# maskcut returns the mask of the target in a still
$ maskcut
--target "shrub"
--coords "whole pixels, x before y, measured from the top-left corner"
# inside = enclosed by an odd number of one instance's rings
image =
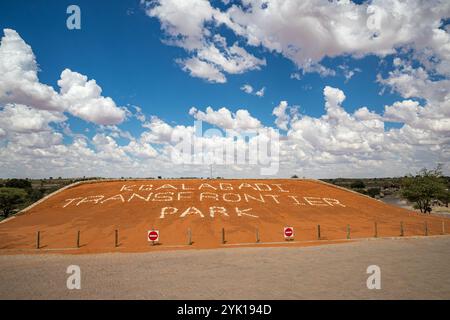
[[[23,189],[17,188],[12,188],[4,187],[0,189],[0,210],[2,211],[5,218],[9,216],[17,206],[21,204],[25,201],[27,197],[27,193]]]
[[[353,189],[364,189],[365,187],[365,185],[363,181],[359,180],[352,182],[350,186]]]
[[[4,187],[13,188],[30,189],[32,186],[30,181],[25,179],[9,179],[11,180],[7,180]]]
[[[374,188],[369,188],[367,191],[367,193],[370,197],[375,198],[375,196],[379,195],[381,191],[382,190],[378,187],[372,187]]]

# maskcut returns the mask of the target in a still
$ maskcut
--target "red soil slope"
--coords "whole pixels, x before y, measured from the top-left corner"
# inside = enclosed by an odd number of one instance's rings
[[[422,215],[386,204],[352,192],[312,180],[279,179],[275,180],[143,180],[88,183],[75,186],[56,194],[24,213],[0,225],[0,249],[33,249],[36,244],[36,232],[41,231],[41,246],[45,249],[72,248],[76,246],[77,231],[81,234],[79,252],[139,251],[176,248],[185,246],[188,240],[187,233],[190,228],[194,248],[210,248],[222,246],[222,227],[228,244],[256,243],[256,229],[261,243],[284,241],[283,226],[295,227],[295,241],[317,240],[317,225],[320,224],[322,240],[346,239],[348,225],[350,225],[351,239],[374,236],[374,223],[377,223],[379,237],[400,235],[400,222],[404,223],[404,236],[424,235],[426,222],[429,236],[441,234],[443,221],[450,228],[448,219]],[[147,240],[147,231],[153,228],[160,230],[160,245],[152,247]],[[119,248],[114,248],[115,230],[119,230]]]

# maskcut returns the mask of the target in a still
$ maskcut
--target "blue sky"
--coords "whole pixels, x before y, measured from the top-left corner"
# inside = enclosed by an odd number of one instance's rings
[[[377,75],[384,79],[394,78],[388,73],[397,70],[412,73],[406,67],[423,68],[430,77],[439,76],[441,81],[447,81],[448,74],[426,64],[420,56],[425,47],[432,51],[428,60],[446,61],[445,53],[434,51],[433,43],[423,45],[413,36],[380,44],[387,49],[382,52],[369,46],[353,49],[358,46],[341,47],[339,40],[331,50],[326,44],[318,56],[289,57],[287,49],[275,50],[262,39],[260,45],[249,44],[250,37],[244,34],[237,35],[228,24],[208,26],[208,20],[201,24],[203,29],[225,38],[228,47],[236,43],[254,57],[265,60],[265,65],[230,73],[222,66],[214,64],[226,77],[226,83],[218,83],[204,77],[192,76],[179,61],[198,56],[203,48],[197,47],[191,52],[186,48],[194,34],[183,34],[182,24],[179,30],[168,30],[163,26],[175,23],[162,14],[150,14],[149,10],[157,6],[179,8],[173,3],[154,2],[145,4],[136,0],[122,1],[21,1],[0,3],[0,30],[12,28],[32,48],[39,70],[38,75],[40,83],[51,86],[57,91],[62,70],[69,69],[95,80],[102,89],[102,96],[112,98],[116,106],[127,108],[130,112],[126,119],[114,125],[137,138],[148,129],[132,115],[135,111],[132,106],[140,106],[148,121],[154,115],[172,127],[177,125],[192,126],[194,119],[189,113],[191,107],[204,111],[209,106],[216,110],[224,106],[232,113],[244,108],[264,126],[275,128],[273,109],[286,100],[292,111],[298,105],[298,118],[305,116],[318,119],[326,114],[324,88],[328,86],[342,91],[346,97],[342,106],[349,115],[363,107],[382,117],[386,107],[405,100],[416,101],[423,107],[435,103],[430,96],[424,97],[419,93],[409,94],[395,82],[377,81]],[[61,123],[67,124],[74,133],[86,136],[88,142],[102,130],[97,123],[81,118],[70,112],[64,112],[68,120],[47,123],[56,131],[61,132]],[[267,34],[267,38],[289,46],[295,45],[315,47],[315,40],[308,43],[301,37],[297,40],[285,36],[290,32],[288,20],[286,28],[279,33]],[[81,30],[69,30],[66,26],[66,9],[73,3],[81,8]],[[210,7],[225,14],[232,5],[245,11],[239,2],[212,1]],[[448,149],[444,148],[440,153],[413,165],[418,167],[447,159]],[[386,132],[404,127],[407,120],[395,121],[386,117],[382,121]],[[306,59],[312,59],[313,63],[332,71],[333,75],[322,75],[314,71],[307,71]],[[430,30],[436,27],[436,21],[443,21],[448,14],[448,8],[442,1],[442,12],[430,18]],[[265,87],[263,97],[244,92],[241,87],[246,84],[253,87],[253,93]],[[344,10],[351,13],[364,7],[363,13],[367,11],[367,4],[358,5],[349,3]],[[188,38],[182,45],[166,44],[165,40],[180,36]],[[259,23],[250,16],[239,24],[245,27]],[[64,145],[69,146],[75,141],[73,136],[63,134]],[[380,35],[397,27],[385,23],[380,28]],[[9,165],[4,168],[5,176],[20,173]],[[119,146],[126,146],[130,139],[117,136],[116,141]],[[376,175],[395,174],[399,168],[386,171],[380,170]],[[294,125],[292,118],[288,131],[281,128],[282,135],[288,136]],[[372,164],[365,168],[358,164],[361,174],[371,171]],[[382,162],[374,156],[364,155],[360,158]],[[291,29],[299,33],[309,31],[297,29],[294,22]],[[217,43],[205,36],[203,44]],[[0,100],[0,107],[15,101]],[[345,78],[345,72],[354,71],[352,78]],[[206,122],[206,127],[217,126],[214,122]],[[347,151],[343,150],[332,156],[341,156]],[[386,13],[392,13],[387,0]],[[294,17],[302,20],[302,11]],[[293,73],[300,75],[300,79],[292,78]],[[410,20],[405,16],[405,29]],[[401,65],[392,62],[401,58]],[[407,33],[415,29],[408,25]],[[383,167],[383,163],[376,163],[377,168]],[[265,28],[258,34],[263,38]],[[151,145],[159,150],[162,145]],[[326,8],[327,2],[318,2]],[[329,173],[336,172],[331,166]],[[3,145],[11,143],[9,138]],[[341,174],[351,174],[352,170]],[[269,2],[269,9],[274,6]],[[392,53],[385,53],[388,48]]]
[[[366,104],[371,110],[381,111],[383,107],[399,99],[398,95],[392,94],[388,91],[380,96],[381,87],[376,82],[376,74],[384,69],[379,66],[380,58],[371,55],[360,60],[340,57],[326,61],[326,66],[335,69],[345,63],[350,69],[359,68],[363,71],[355,75],[348,83],[342,73],[332,77],[321,77],[317,74],[307,74],[301,80],[291,79],[290,74],[298,71],[294,63],[278,54],[272,54],[260,48],[249,48],[250,52],[267,59],[267,67],[243,74],[230,76],[226,84],[212,84],[200,79],[191,77],[173,61],[184,56],[182,49],[165,45],[160,41],[163,37],[158,20],[146,16],[138,1],[110,1],[107,6],[99,1],[78,1],[82,14],[82,30],[68,30],[65,26],[68,15],[64,13],[71,1],[44,1],[31,4],[27,1],[3,3],[0,15],[1,28],[14,28],[31,45],[41,68],[39,75],[42,82],[55,86],[61,72],[65,68],[70,68],[97,80],[102,87],[104,95],[112,97],[120,105],[131,104],[141,106],[147,115],[155,114],[168,121],[185,124],[192,122],[187,112],[191,106],[205,107],[209,106],[218,107],[225,106],[233,110],[244,107],[269,126],[273,121],[272,110],[280,100],[287,100],[292,104],[301,106],[302,111],[313,116],[319,116],[324,113],[322,90],[327,85],[336,86],[347,92],[346,107],[350,112]],[[266,95],[261,98],[243,93],[239,88],[247,82],[256,88],[266,87]],[[370,106],[366,98],[369,94],[371,98]]]

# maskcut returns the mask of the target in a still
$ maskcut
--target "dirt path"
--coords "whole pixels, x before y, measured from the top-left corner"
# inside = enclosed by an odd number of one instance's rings
[[[0,256],[0,299],[159,299],[450,299],[450,236],[414,239],[360,241],[343,244],[298,248],[236,248],[143,253],[127,253],[79,255],[22,255]],[[67,290],[66,285],[66,268],[70,265],[78,265],[81,269],[81,290]],[[366,286],[367,275],[366,270],[369,265],[378,265],[381,269],[381,290],[368,290]]]

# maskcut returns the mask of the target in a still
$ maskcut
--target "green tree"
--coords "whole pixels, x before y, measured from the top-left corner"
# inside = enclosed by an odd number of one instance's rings
[[[25,179],[17,179],[13,178],[15,179],[10,179],[6,181],[5,186],[6,187],[12,188],[31,189],[32,186],[30,181]]]
[[[3,213],[3,217],[7,218],[17,206],[25,202],[27,197],[27,193],[23,189],[17,188],[12,188],[4,187],[0,189],[0,209]]]
[[[421,170],[414,176],[410,175],[403,178],[401,193],[404,198],[415,204],[414,207],[424,213],[431,213],[432,208],[431,205],[432,201],[440,198],[446,192],[446,186],[442,176],[441,165],[438,165],[436,169],[428,170],[425,168]]]
[[[45,190],[43,189],[29,189],[28,192],[28,198],[32,203],[37,201],[41,199],[44,195],[45,194]]]
[[[364,189],[365,187],[365,185],[363,181],[361,180],[357,180],[353,182],[352,182],[350,186],[353,189]]]
[[[438,194],[438,199],[442,202],[444,206],[448,207],[449,206],[450,198],[450,190],[446,189],[439,195]]]
[[[367,193],[370,197],[374,198],[378,195],[380,194],[381,190],[379,187],[373,187],[368,189]]]

